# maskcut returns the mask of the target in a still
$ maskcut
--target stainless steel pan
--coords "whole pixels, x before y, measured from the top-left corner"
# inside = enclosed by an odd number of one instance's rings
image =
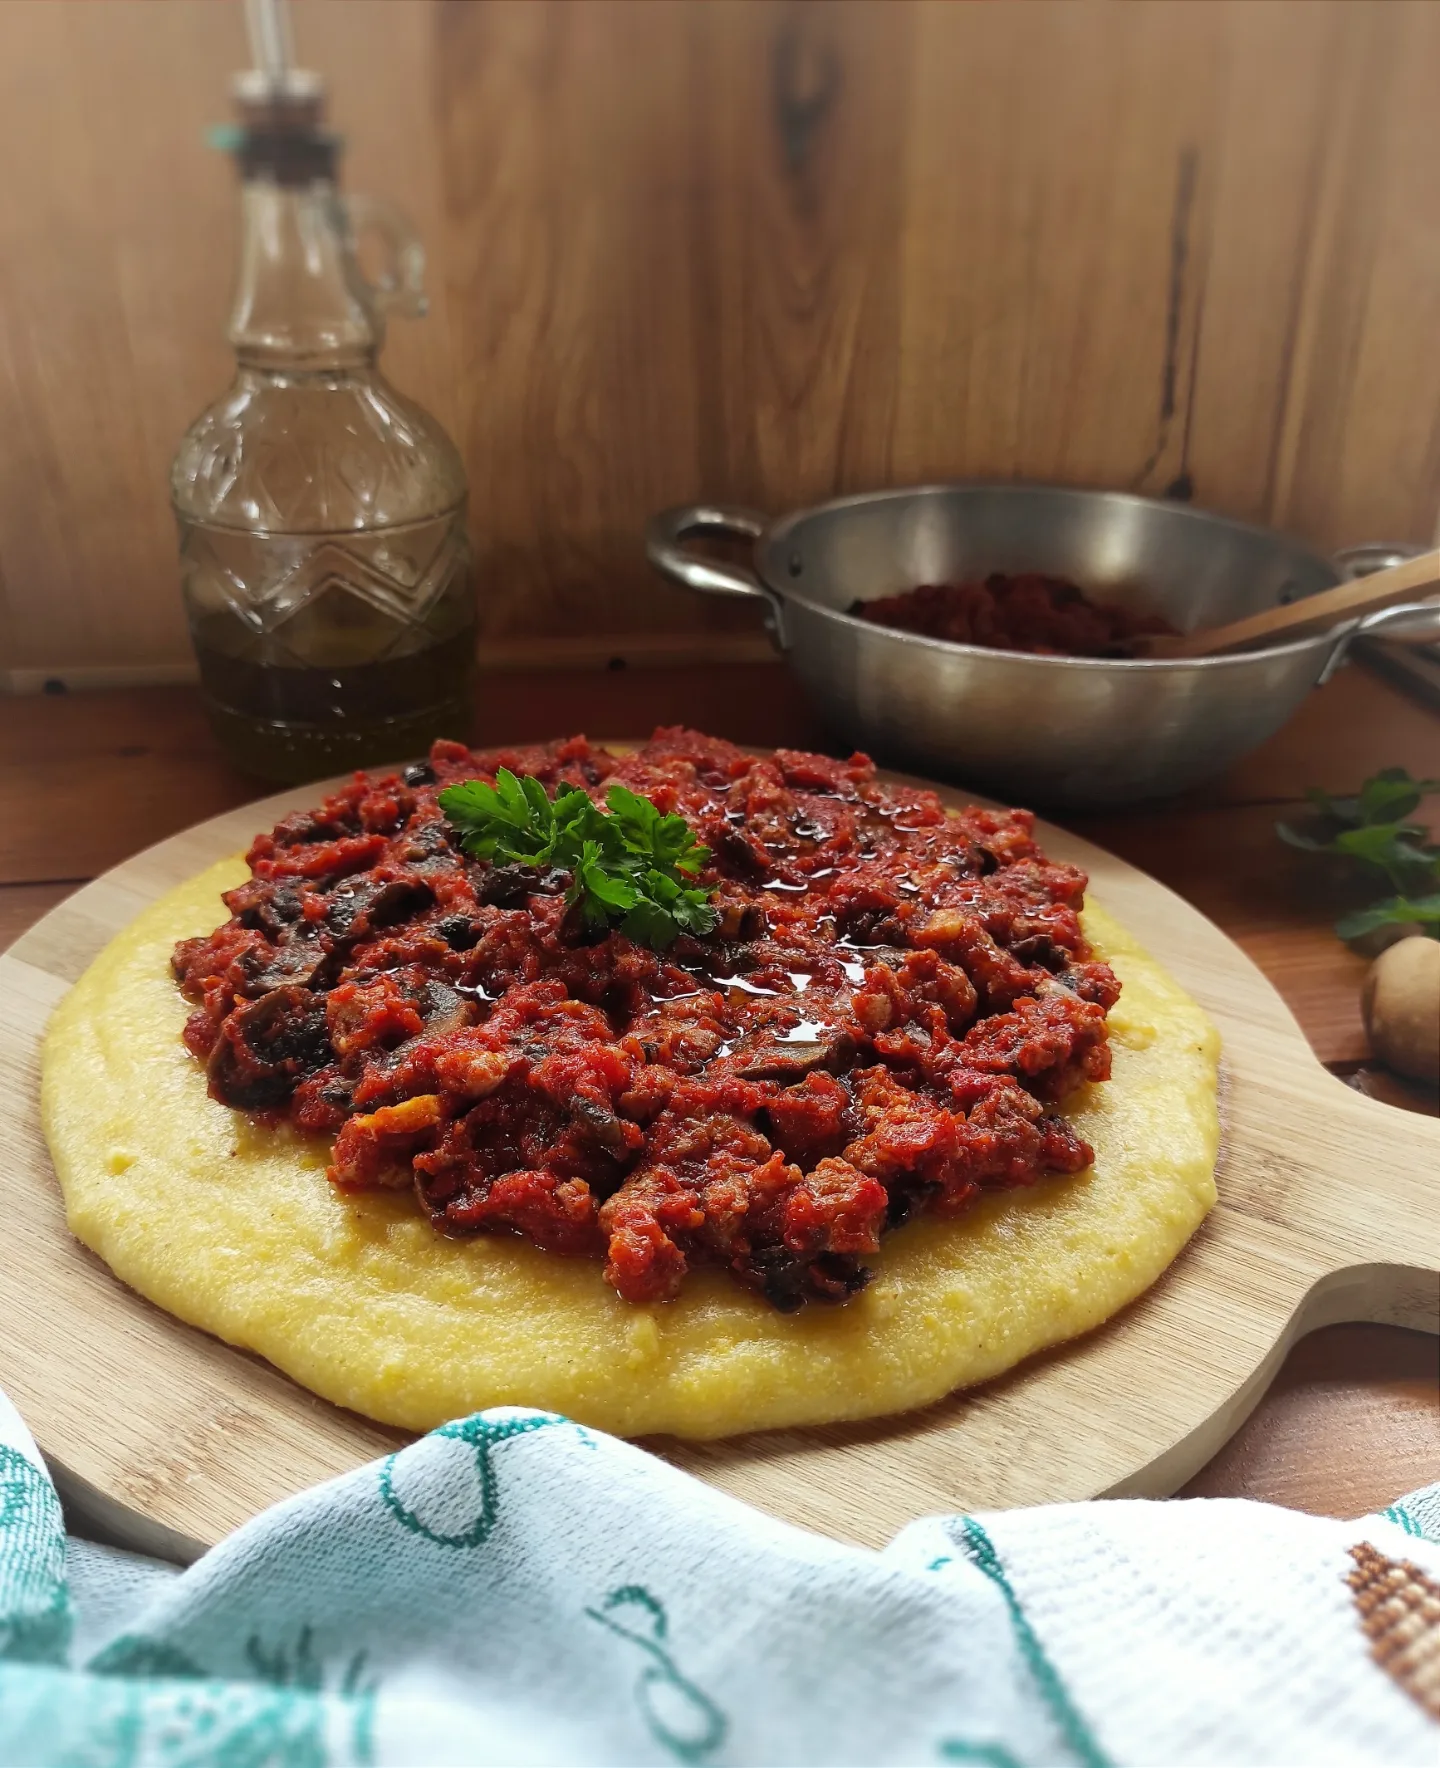
[[[1133,605],[1160,613],[1182,631],[1219,624],[1335,585],[1342,569],[1273,532],[1182,506],[1119,493],[1024,485],[955,484],[845,498],[773,521],[746,509],[696,505],[664,511],[649,524],[646,550],[659,572],[692,590],[761,602],[772,634],[837,737],[893,761],[988,789],[1016,801],[1077,808],[1115,805],[1174,793],[1222,770],[1283,725],[1310,689],[1330,678],[1359,634],[1420,640],[1440,638],[1440,604],[1390,608],[1339,631],[1260,650],[1205,659],[1120,661],[1039,657],[959,644],[881,628],[847,613],[852,603],[929,584],[976,580],[994,571],[1047,573],[1074,581],[1098,601]],[[706,558],[685,544],[698,535],[753,541],[753,571]]]

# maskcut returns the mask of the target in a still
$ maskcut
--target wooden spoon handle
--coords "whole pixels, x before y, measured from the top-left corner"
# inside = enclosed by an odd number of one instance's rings
[[[1308,597],[1221,626],[1175,637],[1165,636],[1148,640],[1138,654],[1159,658],[1194,658],[1217,654],[1244,646],[1283,642],[1325,631],[1372,612],[1440,591],[1440,550],[1432,550],[1399,564]]]

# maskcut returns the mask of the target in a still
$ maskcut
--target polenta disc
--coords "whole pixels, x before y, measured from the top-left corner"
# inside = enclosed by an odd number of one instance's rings
[[[1086,938],[1124,983],[1108,1019],[1114,1078],[1072,1096],[1063,1113],[1096,1151],[1090,1171],[991,1196],[954,1222],[923,1216],[885,1238],[872,1285],[847,1306],[782,1315],[717,1269],[694,1270],[677,1301],[638,1309],[610,1290],[598,1262],[557,1257],[507,1235],[452,1239],[436,1234],[406,1193],[339,1194],[325,1177],[329,1143],[263,1127],[207,1097],[205,1073],[179,1040],[188,1009],[168,970],[173,943],[216,926],[219,894],[249,875],[241,858],[225,860],[161,898],[108,946],[59,1005],[48,1030],[43,1063],[43,1118],[73,1232],[132,1287],[175,1316],[263,1357],[317,1394],[377,1420],[418,1431],[486,1406],[520,1404],[552,1409],[623,1436],[665,1432],[695,1438],[869,1417],[923,1405],[1099,1325],[1156,1281],[1215,1202],[1218,1036],[1196,1003],[1098,906],[1084,912]]]

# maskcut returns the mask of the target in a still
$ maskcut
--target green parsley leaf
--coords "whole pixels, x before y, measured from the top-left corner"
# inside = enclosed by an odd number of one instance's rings
[[[670,914],[680,928],[702,938],[714,930],[719,920],[719,914],[704,891],[699,889],[686,889],[669,908]]]
[[[604,911],[623,914],[636,906],[641,894],[632,878],[623,870],[609,870],[600,844],[594,841],[585,841],[581,855],[574,867],[575,882],[571,889],[575,900],[582,900],[587,910],[598,904]]]
[[[1412,815],[1424,796],[1440,791],[1440,779],[1413,779],[1403,767],[1385,768],[1364,782],[1357,796],[1333,797],[1321,788],[1307,787],[1306,797],[1320,815],[1343,827],[1353,828],[1402,820]]]
[[[666,949],[682,931],[704,936],[719,922],[707,889],[686,884],[701,870],[709,854],[680,815],[662,815],[651,802],[617,784],[607,794],[608,814],[581,788],[561,783],[552,801],[537,780],[500,769],[493,786],[474,780],[443,790],[437,799],[465,851],[495,863],[519,863],[568,870],[573,878],[566,899],[591,929],[618,924],[625,935],[656,950]]]
[[[1285,844],[1300,850],[1319,853],[1331,851],[1330,841],[1318,838],[1298,826],[1281,822],[1275,825],[1277,835]]]
[[[1418,807],[1423,796],[1440,789],[1440,780],[1412,780],[1405,768],[1384,769],[1363,784],[1358,805],[1361,822],[1371,824],[1409,817]]]
[[[554,809],[537,781],[523,783],[507,770],[500,769],[493,787],[481,781],[469,781],[442,791],[438,800],[449,821],[461,833],[464,850],[486,859],[544,865],[551,863],[557,842]],[[527,793],[526,784],[536,789]]]
[[[1405,768],[1391,766],[1368,778],[1354,797],[1334,797],[1319,788],[1308,788],[1306,797],[1318,814],[1312,825],[1276,824],[1277,836],[1288,845],[1303,851],[1340,856],[1382,874],[1393,893],[1389,898],[1343,916],[1336,924],[1336,933],[1348,941],[1388,924],[1414,922],[1440,938],[1440,915],[1433,906],[1440,901],[1440,846],[1429,843],[1425,826],[1409,820],[1424,796],[1440,791],[1440,779],[1413,779]]]
[[[623,933],[638,944],[646,945],[657,951],[664,951],[672,944],[679,930],[673,918],[663,907],[648,899],[640,899],[625,916],[620,925]]]
[[[1332,850],[1361,860],[1381,870],[1398,891],[1418,883],[1422,888],[1434,877],[1440,877],[1435,865],[1440,852],[1417,842],[1416,838],[1424,836],[1425,830],[1418,825],[1396,822],[1370,824],[1341,831],[1331,843]]]
[[[554,815],[557,831],[557,853],[564,865],[575,861],[588,840],[607,852],[614,849],[614,837],[601,810],[582,788],[563,783],[558,787],[554,804]],[[526,783],[544,798],[544,792],[538,781],[529,778]]]
[[[612,785],[607,792],[607,807],[626,840],[639,851],[648,848],[650,832],[661,819],[659,811],[652,803],[617,783]]]
[[[679,815],[662,816],[653,804],[616,783],[607,792],[607,806],[629,849],[649,860],[660,869],[676,869],[693,874],[700,870],[710,850],[696,843],[688,824]]]
[[[1388,924],[1418,925],[1440,938],[1440,892],[1426,897],[1413,899],[1397,896],[1349,913],[1336,922],[1335,930],[1341,939],[1353,940]]]

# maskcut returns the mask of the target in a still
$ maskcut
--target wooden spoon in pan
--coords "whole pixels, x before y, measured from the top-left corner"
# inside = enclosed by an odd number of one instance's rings
[[[1382,609],[1440,594],[1440,550],[1432,550],[1397,565],[1338,585],[1334,588],[1227,624],[1187,634],[1146,637],[1136,642],[1135,655],[1148,658],[1187,659],[1215,655],[1240,648],[1281,643],[1329,630]]]

